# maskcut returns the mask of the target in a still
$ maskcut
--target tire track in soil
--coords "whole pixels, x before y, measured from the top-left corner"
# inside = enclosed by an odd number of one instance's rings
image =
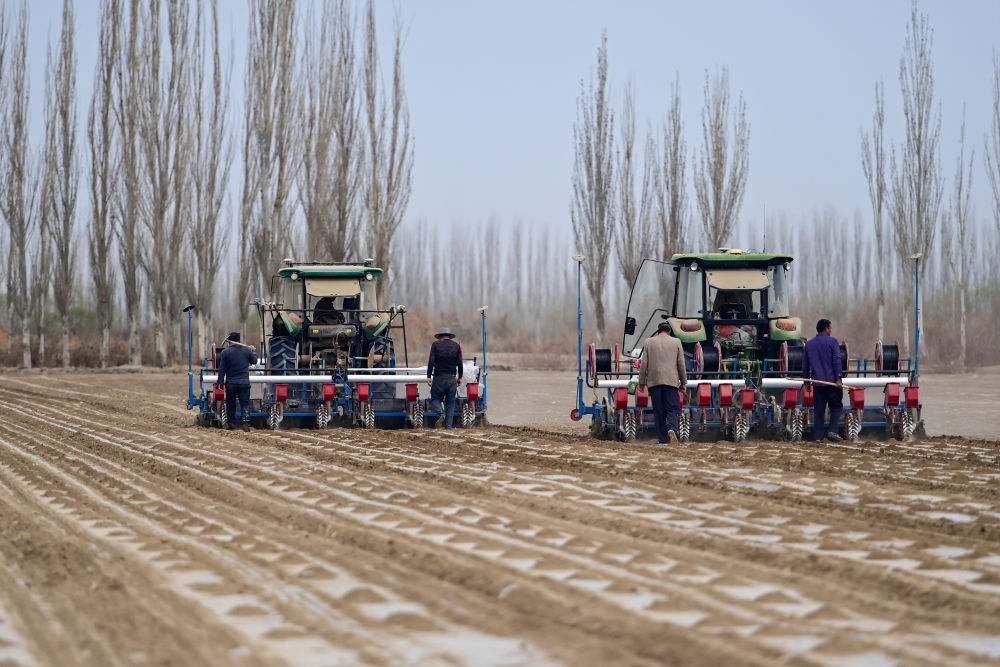
[[[359,437],[363,440],[369,440],[368,447],[374,444],[380,446],[380,451],[375,454],[374,458],[384,458],[386,455],[385,449],[399,449],[400,443],[396,440],[407,440],[415,435],[420,436],[420,448],[430,446],[430,448],[441,448],[441,444],[427,441],[436,439],[433,437],[424,433],[414,434],[407,434],[401,438],[396,437],[391,434],[373,434],[361,433]],[[431,469],[438,467],[439,469],[434,470],[434,476],[440,476],[443,470],[448,470],[444,466],[450,465],[441,459],[450,459],[455,457],[454,446],[450,445],[445,445],[448,454],[443,456],[424,456],[422,457],[410,455],[409,457],[403,457],[404,463],[397,463],[393,466],[405,475],[404,480],[414,475],[414,470],[420,470],[413,465],[415,459],[420,459],[420,462],[427,466],[425,469]],[[323,443],[322,447],[334,446],[342,448],[347,447],[359,447],[364,450],[365,445],[351,445],[348,443],[334,441],[327,437],[315,439]],[[253,437],[254,440],[264,437],[276,439],[281,443],[282,448],[290,446],[286,441],[290,439],[289,436],[281,434],[260,434]],[[372,465],[378,467],[383,467],[387,465],[387,461],[371,461],[373,456],[359,456],[354,454],[354,459],[368,465]],[[306,458],[294,460],[290,459],[277,459],[271,463],[285,463],[292,464],[292,467],[309,462],[308,455],[313,453],[306,449]],[[740,592],[737,594],[745,596],[753,595],[755,591],[750,591],[747,586],[743,586],[741,590],[739,585],[732,585],[727,587]],[[592,465],[599,466],[603,466],[607,469],[616,470],[599,458],[592,459]],[[480,469],[478,472],[482,477],[482,459],[478,451],[474,455],[470,455],[473,460],[478,463]],[[310,434],[300,433],[296,433],[294,439],[299,440],[305,440],[316,437]],[[817,658],[821,658],[822,654],[815,651],[807,651],[806,654]],[[517,442],[512,443],[508,442],[500,444],[500,448],[509,444],[511,449],[517,449]],[[479,437],[472,433],[464,433],[463,435],[466,439]],[[496,434],[490,433],[490,438],[482,437],[479,439],[488,441],[492,438],[496,438]],[[800,645],[804,645],[810,642],[800,637],[798,640]],[[389,456],[399,459],[400,455],[390,451]],[[493,442],[487,442],[486,446],[494,447],[498,446]],[[534,530],[534,526],[526,529],[522,529],[522,532]],[[791,643],[786,636],[784,644],[787,646]],[[497,468],[495,463],[491,462],[488,467]],[[337,457],[344,457],[344,452],[338,452]],[[706,513],[711,516],[714,514],[710,508]],[[616,456],[621,456],[621,452],[611,452]],[[478,471],[474,470],[469,476],[475,476]],[[359,434],[357,432],[350,432],[351,437]],[[303,480],[292,480],[296,483],[303,483]],[[548,517],[540,517],[545,524],[547,518]],[[536,475],[527,475],[528,480]],[[616,508],[611,508],[611,511],[621,511]],[[624,464],[618,463],[614,465],[622,465]],[[526,477],[522,473],[521,478]],[[720,584],[719,588],[725,587]],[[552,480],[542,480],[546,482]],[[523,542],[521,546],[526,546]],[[718,581],[718,576],[714,578]],[[843,641],[838,642],[843,645]],[[419,475],[424,473],[415,473]],[[610,480],[604,480],[610,483]],[[458,543],[462,545],[467,543]],[[586,492],[587,488],[582,491]],[[302,446],[298,448],[304,449]],[[467,483],[466,479],[463,483]],[[747,582],[739,582],[744,584]],[[587,453],[592,455],[592,452]],[[537,456],[537,453],[532,455]],[[531,491],[531,488],[526,491]],[[469,443],[462,443],[466,445]],[[477,466],[470,466],[474,468]],[[107,416],[107,413],[103,413]]]

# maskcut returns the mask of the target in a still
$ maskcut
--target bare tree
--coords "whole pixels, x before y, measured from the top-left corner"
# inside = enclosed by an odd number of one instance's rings
[[[99,22],[98,60],[95,70],[94,88],[88,114],[88,140],[90,159],[89,185],[91,209],[88,230],[88,244],[91,278],[101,332],[99,355],[101,368],[107,367],[110,351],[110,331],[113,314],[113,285],[114,275],[111,259],[114,237],[113,206],[116,198],[119,173],[118,155],[120,151],[114,117],[115,69],[120,49],[120,31],[122,9],[120,0],[102,0]]]
[[[711,81],[706,70],[702,116],[703,145],[695,164],[694,175],[696,198],[705,238],[709,251],[724,246],[735,227],[745,191],[749,160],[749,125],[746,120],[746,106],[741,94],[730,118],[730,98],[728,70],[723,67]]]
[[[885,335],[884,319],[885,303],[885,277],[884,262],[885,230],[884,217],[886,205],[886,156],[884,142],[884,86],[882,82],[878,82],[875,87],[875,98],[876,104],[871,135],[862,130],[862,166],[867,183],[873,216],[873,225],[876,243],[876,285],[875,289],[877,306],[878,339],[882,340]]]
[[[662,163],[657,171],[657,209],[662,247],[661,254],[662,259],[667,260],[675,253],[682,251],[681,245],[685,235],[685,222],[687,214],[687,200],[686,177],[687,150],[681,116],[681,100],[678,73],[677,78],[671,88],[671,104],[663,128]]]
[[[891,197],[889,201],[889,216],[893,226],[896,249],[904,276],[910,274],[911,256],[920,253],[929,258],[937,230],[943,187],[938,148],[941,121],[939,107],[935,109],[933,95],[932,33],[926,15],[919,14],[914,1],[900,64],[900,81],[905,121],[905,141],[900,148],[898,160],[894,150],[891,162]],[[909,312],[903,318],[905,349],[909,350]],[[925,273],[928,261],[920,262],[920,276]],[[908,290],[904,290],[906,303],[910,303]]]
[[[8,226],[11,261],[8,270],[13,275],[8,281],[8,295],[14,316],[20,321],[22,348],[22,363],[25,368],[32,368],[30,328],[31,287],[28,260],[35,224],[38,184],[33,182],[38,172],[31,167],[28,142],[29,128],[29,85],[27,67],[28,14],[27,2],[23,2],[15,17],[15,36],[11,61],[4,71],[4,109],[3,163],[0,169],[0,210]]]
[[[237,296],[241,322],[244,318],[251,289],[263,294],[268,279],[278,267],[277,262],[291,251],[294,202],[290,194],[300,165],[297,136],[297,71],[295,65],[296,9],[294,0],[251,0],[245,81],[246,109],[244,117],[245,131],[243,152],[244,170],[241,216],[240,277]]]
[[[76,277],[75,229],[79,172],[76,144],[77,117],[76,106],[76,70],[74,36],[75,11],[72,0],[64,0],[58,59],[53,63],[51,51],[46,72],[46,144],[44,152],[45,166],[42,218],[51,236],[54,254],[53,281],[54,285],[53,296],[61,327],[61,362],[64,369],[70,366],[70,334],[69,315]]]
[[[618,161],[618,223],[615,227],[615,246],[619,269],[626,285],[632,285],[643,259],[651,255],[655,244],[655,227],[651,222],[654,199],[653,193],[657,167],[656,160],[657,149],[653,138],[649,137],[646,142],[642,186],[637,200],[634,179],[635,126],[634,95],[631,84],[626,84],[621,130],[621,151]]]
[[[987,175],[991,188],[993,199],[994,220],[999,238],[1000,238],[1000,54],[994,53],[993,63],[994,67],[993,76],[992,122],[984,141],[985,145],[984,158]]]
[[[381,90],[377,49],[378,45],[376,27],[374,1],[369,0],[367,6],[366,31],[364,49],[364,110],[366,123],[368,148],[367,163],[368,174],[364,186],[368,249],[377,263],[390,275],[392,242],[405,213],[411,195],[413,156],[410,133],[410,122],[403,79],[402,64],[403,29],[398,19],[394,35],[392,86],[388,92]],[[380,303],[386,283],[380,280],[377,287]]]
[[[186,234],[186,197],[183,192],[187,166],[187,123],[182,120],[190,84],[187,78],[190,12],[187,0],[172,0],[167,7],[169,65],[164,66],[161,10],[160,0],[152,0],[148,9],[132,19],[142,21],[142,42],[139,95],[137,117],[140,166],[139,178],[143,207],[141,219],[146,240],[140,255],[149,292],[153,315],[154,363],[158,366],[166,365],[168,358],[166,335],[172,297],[178,286],[177,271],[179,252]]]
[[[220,222],[233,155],[229,133],[228,106],[232,64],[223,64],[220,54],[218,9],[216,0],[209,0],[211,24],[210,37],[201,33],[203,2],[198,2],[191,75],[193,148],[190,183],[193,194],[193,221],[190,229],[195,270],[191,287],[197,322],[197,349],[204,353],[214,330],[213,300],[225,249],[224,238],[220,233]],[[206,92],[207,60],[211,57],[211,84]]]
[[[343,0],[325,5],[317,32],[307,28],[303,61],[305,88],[302,123],[304,131],[303,163],[299,191],[305,217],[310,249],[323,251],[329,261],[344,261],[356,250],[360,216],[358,195],[364,173],[360,110],[357,91],[358,77],[354,39],[354,21],[347,3]]]
[[[966,327],[967,323],[966,300],[968,288],[968,265],[970,261],[970,251],[968,242],[970,218],[972,214],[970,198],[973,178],[974,150],[970,152],[967,171],[965,161],[965,115],[963,106],[963,116],[960,139],[960,153],[957,160],[953,192],[950,207],[957,237],[954,249],[954,261],[959,302],[959,368],[964,371],[966,362],[967,343]]]
[[[131,0],[125,28],[127,32],[120,43],[120,48],[114,53],[115,97],[116,124],[120,147],[121,187],[117,189],[115,228],[120,263],[128,332],[128,361],[130,365],[141,365],[139,321],[141,292],[140,287],[140,269],[143,250],[143,240],[140,227],[143,213],[142,159],[140,135],[142,131],[142,95],[145,94],[142,61],[145,54],[143,27],[145,20],[141,0]],[[118,16],[117,26],[122,24],[122,17]]]
[[[613,115],[608,95],[607,50],[607,36],[604,32],[598,52],[596,79],[586,89],[582,81],[574,132],[575,159],[572,179],[573,195],[571,206],[571,218],[577,251],[588,256],[585,265],[587,291],[594,303],[598,341],[604,340],[606,322],[605,317],[604,292],[607,285],[609,253],[613,240],[615,224],[614,201],[615,197]]]
[[[4,248],[7,260],[5,267],[4,323],[5,333],[5,353],[9,356],[11,352],[15,319],[13,299],[17,275],[14,243],[9,234],[10,229],[5,220],[4,228],[9,232],[0,238],[4,243]],[[5,4],[0,4],[0,110],[6,110],[8,100],[10,95],[8,90],[9,80],[7,73],[7,55],[9,36],[9,31]],[[7,140],[0,140],[0,163],[6,165]],[[0,197],[3,197],[3,177],[0,175]]]

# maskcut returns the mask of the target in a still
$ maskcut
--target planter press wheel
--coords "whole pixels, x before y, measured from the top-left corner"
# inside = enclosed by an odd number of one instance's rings
[[[806,425],[806,410],[796,409],[792,411],[790,421],[790,433],[789,437],[792,442],[798,442],[802,441],[803,436]]]
[[[315,428],[321,430],[327,428],[331,418],[331,411],[329,403],[325,403],[317,407],[317,412],[315,420]]]
[[[270,405],[269,413],[266,419],[267,428],[271,430],[277,430],[283,418],[284,404],[280,403],[274,403]]]
[[[696,379],[701,379],[701,374],[718,372],[721,367],[722,354],[721,347],[717,342],[706,348],[700,341],[694,345],[693,360],[693,369]]]
[[[910,409],[903,409],[900,414],[901,419],[898,426],[900,439],[905,442],[912,440],[914,434],[915,424],[913,415]]]
[[[215,417],[216,425],[220,428],[226,428],[228,424],[227,411],[226,405],[224,401],[216,402]]]
[[[360,420],[362,428],[367,429],[375,429],[375,414],[374,409],[371,403],[366,401],[362,403],[361,409]]]
[[[678,417],[678,439],[682,442],[687,442],[690,438],[690,414],[688,410],[682,409]]]
[[[896,344],[884,344],[881,340],[876,342],[875,359],[876,371],[891,371],[895,372],[899,370],[899,346]]]
[[[474,406],[471,402],[467,402],[463,403],[461,413],[461,426],[464,428],[470,428],[473,424],[475,420],[475,411]]]
[[[861,422],[861,418],[857,411],[852,410],[845,413],[845,433],[847,437],[846,439],[851,442],[860,442]]]
[[[635,439],[637,426],[636,423],[636,413],[627,409],[623,414],[622,425],[619,435],[620,439],[624,442],[630,442]]]
[[[410,405],[410,424],[412,428],[417,429],[423,428],[424,422],[423,406],[420,401],[416,401]]]
[[[747,410],[739,410],[735,416],[733,422],[733,438],[735,442],[741,442],[745,440],[749,434],[750,418]]]

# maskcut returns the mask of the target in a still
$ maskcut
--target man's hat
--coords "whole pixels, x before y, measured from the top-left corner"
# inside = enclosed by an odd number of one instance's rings
[[[454,339],[454,335],[448,327],[441,327],[438,333],[434,334],[436,339],[440,339],[446,336]]]
[[[235,342],[240,342],[241,338],[241,336],[239,332],[232,332],[227,336],[227,340]]]
[[[664,321],[658,325],[657,330],[657,334],[664,331],[672,333],[672,327],[668,322]]]

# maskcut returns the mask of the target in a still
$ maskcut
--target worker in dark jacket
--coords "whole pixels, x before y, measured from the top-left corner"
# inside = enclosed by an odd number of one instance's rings
[[[431,411],[440,414],[434,425],[439,428],[443,425],[448,429],[452,428],[458,386],[463,376],[463,358],[461,346],[454,340],[454,336],[448,327],[442,327],[435,336],[436,340],[431,347],[427,367],[428,383],[431,387]],[[442,410],[442,400],[444,400],[444,407]]]
[[[235,416],[237,399],[239,401],[244,431],[250,432],[250,389],[249,368],[258,361],[257,354],[252,346],[241,343],[239,332],[231,332],[226,340],[230,345],[220,354],[218,362],[218,383],[225,387],[226,395],[227,429],[236,430]]]
[[[806,343],[802,363],[802,372],[803,378],[818,380],[836,385],[813,384],[814,394],[814,441],[821,442],[824,437],[832,441],[841,441],[841,437],[837,432],[843,411],[842,367],[842,359],[839,342],[832,335],[832,325],[829,319],[820,319],[816,325],[817,335]],[[830,420],[828,426],[825,421],[827,406],[830,411]]]

